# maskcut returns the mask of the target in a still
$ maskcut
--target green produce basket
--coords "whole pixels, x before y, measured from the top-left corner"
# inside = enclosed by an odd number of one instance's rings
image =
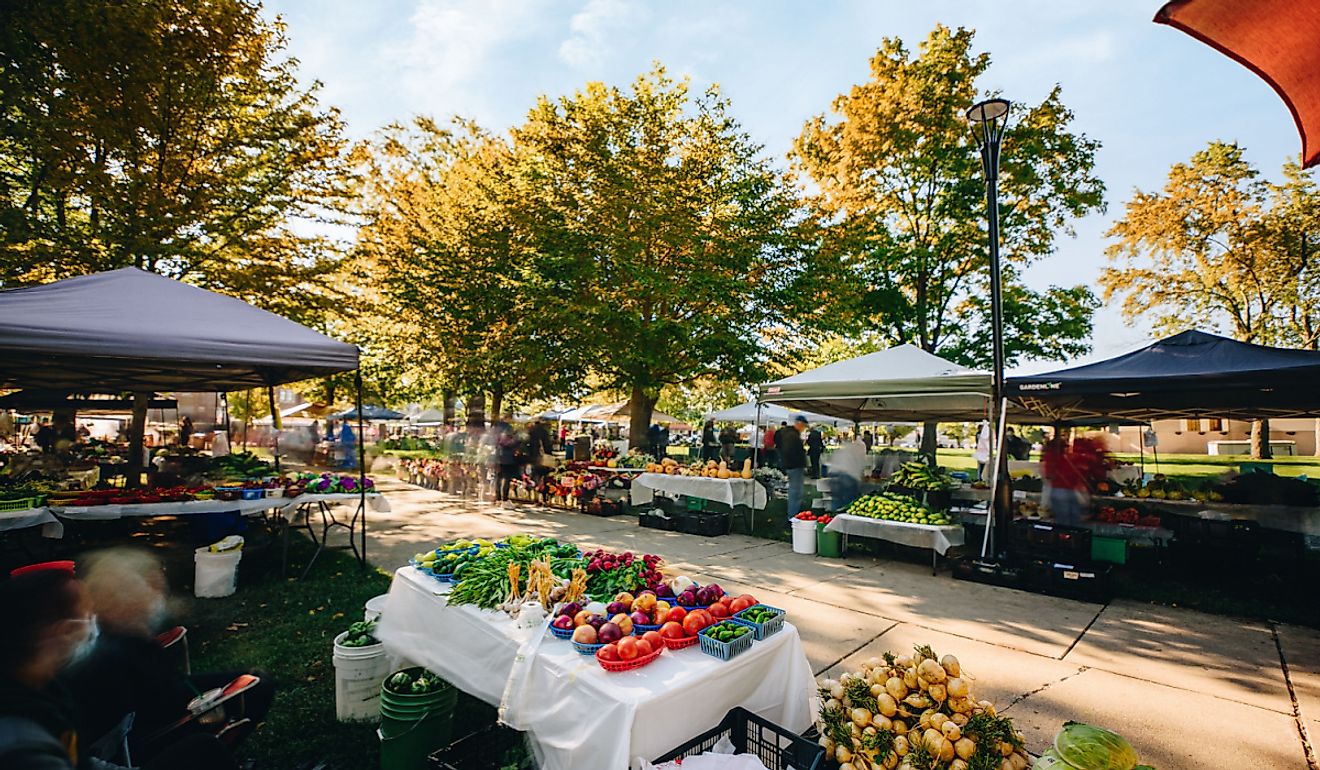
[[[42,500],[40,497],[28,497],[8,500],[0,500],[0,512],[8,512],[32,509],[40,507]]]
[[[1128,541],[1123,538],[1119,538],[1099,536],[1093,536],[1091,540],[1091,560],[1123,565],[1127,563],[1128,551]]]
[[[832,558],[842,558],[842,536],[839,532],[827,531],[825,525],[817,525],[817,556]]]

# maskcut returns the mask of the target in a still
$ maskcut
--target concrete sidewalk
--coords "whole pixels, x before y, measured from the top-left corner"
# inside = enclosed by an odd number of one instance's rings
[[[605,518],[525,506],[503,509],[384,479],[378,482],[394,510],[370,516],[369,557],[374,565],[390,571],[407,563],[412,554],[457,537],[494,537],[522,532],[568,540],[584,547],[660,554],[673,568],[785,609],[799,629],[814,672],[837,675],[886,650],[905,651],[920,643],[955,655],[976,679],[974,691],[996,703],[1023,730],[1033,754],[1044,750],[1062,723],[1070,718],[1120,731],[1139,751],[1143,761],[1161,770],[1243,767],[1274,770],[1316,769],[1309,740],[1320,734],[1320,631],[1120,601],[1107,605],[1090,604],[930,576],[928,566],[856,557],[842,560],[795,556],[788,544],[737,535],[704,538],[641,528],[628,516]]]

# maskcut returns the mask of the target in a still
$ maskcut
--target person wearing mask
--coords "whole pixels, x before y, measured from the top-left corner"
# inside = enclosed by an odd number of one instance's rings
[[[228,685],[249,671],[191,673],[185,678],[155,635],[166,628],[168,589],[161,565],[153,555],[140,549],[118,548],[94,553],[81,561],[80,573],[100,628],[99,638],[87,656],[71,665],[61,678],[77,707],[79,732],[93,738],[107,734],[129,714],[135,714],[129,740],[134,761],[152,760],[181,736],[163,745],[149,738],[187,714],[189,702],[199,693]],[[257,673],[258,681],[242,694],[241,700],[225,707],[229,722],[247,721],[226,735],[228,745],[235,745],[264,721],[274,699],[275,686],[269,674]]]
[[[0,606],[6,610],[6,632],[0,635],[0,767],[27,770],[120,770],[122,766],[93,757],[87,748],[91,740],[80,734],[75,716],[76,708],[57,678],[66,666],[87,656],[97,643],[98,628],[89,595],[67,566],[42,565],[13,576],[0,583]],[[185,767],[191,770],[231,770],[236,766],[227,748],[212,735],[197,734],[176,742],[158,756],[138,766],[145,770],[162,770]]]
[[[701,460],[706,461],[717,458],[719,451],[719,443],[714,421],[708,418],[703,427],[702,434],[702,447]]]
[[[801,433],[807,429],[808,423],[805,417],[797,416],[792,427],[786,426],[780,430],[780,442],[779,451],[782,468],[788,478],[788,518],[790,522],[799,513],[803,494],[803,479],[807,458]]]
[[[814,479],[819,479],[821,474],[821,466],[820,462],[824,449],[824,444],[822,434],[818,428],[809,428],[806,435],[805,446],[807,452],[810,477]]]
[[[733,459],[733,451],[738,439],[738,435],[735,429],[731,426],[726,426],[719,432],[720,452],[721,459],[727,463],[731,463]]]

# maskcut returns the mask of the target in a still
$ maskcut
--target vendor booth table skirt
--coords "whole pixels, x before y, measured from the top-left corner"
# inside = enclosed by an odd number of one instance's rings
[[[693,648],[666,651],[654,663],[630,672],[606,673],[592,657],[578,654],[569,642],[550,637],[543,623],[533,628],[520,628],[503,613],[446,604],[447,586],[408,566],[396,572],[378,633],[389,652],[432,670],[466,692],[500,708],[502,722],[530,734],[542,770],[623,770],[637,757],[653,759],[716,724],[732,706],[742,706],[790,730],[801,731],[809,725],[815,685],[797,630],[791,625],[726,663]]]
[[[964,545],[964,530],[962,526],[936,526],[876,519],[848,514],[838,514],[826,527],[826,531],[838,532],[844,535],[844,548],[846,553],[847,536],[852,535],[873,538],[904,545],[932,550],[932,570],[934,571],[937,556],[946,554],[950,547]]]

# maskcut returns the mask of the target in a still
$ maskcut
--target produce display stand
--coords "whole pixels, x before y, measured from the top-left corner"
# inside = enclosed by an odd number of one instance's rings
[[[842,553],[846,557],[849,534],[932,550],[932,575],[937,574],[938,556],[945,555],[949,548],[964,545],[964,529],[960,526],[939,526],[878,519],[843,513],[834,516],[831,522],[825,527],[825,531],[841,533],[843,540]]]
[[[633,506],[642,506],[650,503],[656,493],[665,493],[671,496],[681,495],[725,504],[736,513],[740,509],[747,511],[748,532],[753,530],[755,510],[765,510],[768,499],[765,486],[755,479],[732,478],[726,479],[671,474],[643,473],[635,478],[632,483],[630,501]]]
[[[249,500],[200,500],[116,505],[112,504],[92,506],[51,506],[52,512],[61,519],[81,521],[107,521],[125,518],[171,516],[223,513],[238,513],[245,516],[261,515],[265,510],[284,506],[288,501],[281,498],[261,498]]]
[[[408,566],[396,572],[377,635],[390,653],[427,667],[469,694],[500,708],[501,722],[529,734],[542,770],[629,767],[633,757],[657,758],[691,736],[704,734],[738,705],[798,734],[809,725],[815,685],[797,630],[790,624],[729,662],[721,661],[696,649],[667,650],[651,664],[629,672],[607,673],[592,657],[578,654],[571,643],[550,637],[543,623],[524,628],[500,612],[448,605],[445,597],[450,587]]]

